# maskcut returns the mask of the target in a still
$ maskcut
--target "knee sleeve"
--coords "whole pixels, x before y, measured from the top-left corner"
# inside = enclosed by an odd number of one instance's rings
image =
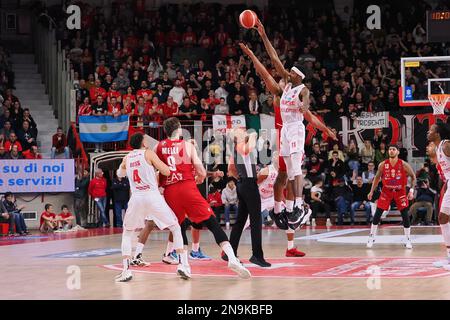
[[[292,154],[288,157],[284,157],[284,158],[286,165],[288,180],[294,180],[296,176],[298,176],[302,174],[302,168],[301,170],[303,156],[301,153],[297,152],[297,153]]]
[[[187,227],[190,225],[187,223],[183,222],[180,227],[181,231],[182,238],[183,240],[183,245],[186,246],[188,245],[188,241],[186,233]],[[172,232],[173,238],[173,239],[175,242],[175,238],[173,233]]]
[[[378,225],[380,223],[382,214],[383,212],[383,210],[379,208],[377,208],[375,212],[375,214],[373,218],[373,223],[374,225]]]
[[[228,241],[228,238],[226,234],[220,226],[215,217],[212,216],[207,220],[202,223],[213,233],[216,243],[219,244],[225,241]]]
[[[404,209],[401,211],[402,221],[403,219],[403,224],[404,228],[409,228],[410,226],[410,220],[408,212],[408,209]]]
[[[134,233],[134,231],[127,230],[123,230],[122,239],[121,249],[122,251],[122,256],[131,256],[132,246],[132,237]]]
[[[176,250],[180,250],[184,248],[183,246],[184,244],[184,238],[182,234],[181,227],[177,224],[169,227],[169,230],[172,232],[173,236],[173,248]]]

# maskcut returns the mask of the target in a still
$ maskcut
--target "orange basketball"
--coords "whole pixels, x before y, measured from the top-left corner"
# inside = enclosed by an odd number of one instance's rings
[[[245,28],[249,29],[254,27],[255,26],[258,19],[258,18],[255,12],[251,10],[245,10],[240,14],[239,18],[240,24]]]

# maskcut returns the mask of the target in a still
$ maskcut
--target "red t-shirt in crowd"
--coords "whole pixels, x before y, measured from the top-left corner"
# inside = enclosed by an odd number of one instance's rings
[[[93,198],[97,198],[106,197],[106,193],[107,183],[106,179],[104,177],[100,178],[96,177],[90,181],[88,189],[89,195]]]
[[[121,93],[115,90],[111,90],[107,92],[107,97],[110,99],[114,97],[115,97],[118,101],[121,96]]]
[[[166,103],[163,103],[162,106],[164,115],[167,117],[173,116],[178,114],[178,109],[179,111],[178,104],[175,102],[174,102],[170,105]]]
[[[24,151],[22,154],[25,160],[26,159],[42,159],[42,155],[40,154],[37,155],[31,152],[31,149]]]
[[[142,89],[138,90],[136,96],[138,97],[136,98],[142,97],[149,96],[153,94],[153,91],[149,89]]]
[[[97,96],[101,95],[104,98],[102,99],[106,99],[107,95],[107,93],[105,89],[101,87],[92,87],[90,90],[90,97],[91,101],[95,101],[97,100]]]
[[[92,109],[90,104],[81,104],[79,107],[78,115],[82,116],[85,115],[90,115],[88,114],[92,113]]]
[[[41,215],[40,220],[40,226],[42,226],[44,222],[44,217],[47,218],[51,218],[55,219],[56,218],[56,214],[47,212],[48,211],[44,211]]]
[[[61,212],[58,216],[63,219],[66,219],[73,216],[72,213],[68,212],[68,213]]]
[[[208,195],[207,200],[211,207],[219,207],[223,205],[220,192],[217,191],[213,193]],[[212,202],[215,201],[214,203]]]

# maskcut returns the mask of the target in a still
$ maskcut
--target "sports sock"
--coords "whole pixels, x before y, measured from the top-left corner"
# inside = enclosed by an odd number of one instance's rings
[[[234,253],[234,251],[230,243],[227,243],[222,246],[222,248],[223,250],[227,256],[229,261],[239,262]]]
[[[173,250],[173,242],[168,241],[165,254],[167,257]]]
[[[404,233],[407,239],[410,240],[410,233],[411,229],[409,228],[404,228]]]
[[[144,246],[144,244],[143,244],[139,242],[138,242],[136,246],[135,255],[136,258],[138,255],[142,253]]]
[[[287,249],[290,250],[294,248],[294,241],[292,240],[293,241],[288,241],[288,245]]]
[[[198,252],[199,250],[199,243],[192,243],[192,251]]]
[[[282,207],[282,202],[279,202],[275,201],[274,208],[274,213],[277,214],[281,213]]]
[[[188,261],[187,250],[183,250],[183,252],[179,254],[181,264],[185,266],[188,266],[189,265]]]
[[[294,201],[292,200],[286,200],[286,211],[288,212],[292,212],[294,207]]]
[[[449,259],[450,257],[450,223],[445,223],[447,224],[440,224],[442,235],[444,239],[444,242],[447,248],[447,252]]]
[[[377,233],[378,225],[376,225],[372,224],[371,227],[370,235],[374,237],[375,237]]]
[[[127,258],[125,259],[123,259],[123,269],[124,271],[129,269],[129,259]]]
[[[303,198],[301,197],[296,197],[295,204],[296,207],[299,207],[303,205]]]

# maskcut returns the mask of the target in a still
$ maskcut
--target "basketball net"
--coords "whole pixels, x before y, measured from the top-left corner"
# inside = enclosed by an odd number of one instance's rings
[[[444,111],[447,104],[450,100],[450,94],[432,94],[428,96],[430,102],[433,108],[433,114],[435,115],[440,114],[444,114]]]

